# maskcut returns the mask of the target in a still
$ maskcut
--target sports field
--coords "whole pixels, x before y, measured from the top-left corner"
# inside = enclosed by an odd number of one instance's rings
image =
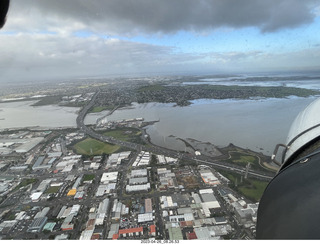
[[[99,141],[91,138],[88,138],[84,140],[79,142],[73,146],[76,152],[79,154],[90,156],[98,155],[102,155],[103,153],[107,154],[111,154],[119,150],[121,147],[117,145],[113,145],[108,143],[102,142]]]

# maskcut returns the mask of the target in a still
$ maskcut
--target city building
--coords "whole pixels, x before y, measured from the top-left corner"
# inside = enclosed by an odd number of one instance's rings
[[[135,170],[132,170],[131,173],[131,178],[140,177],[147,177],[148,174],[147,169],[139,169]]]
[[[153,221],[153,214],[151,213],[145,213],[143,214],[138,214],[138,223],[150,222]]]
[[[118,172],[106,172],[105,174],[104,172],[101,178],[101,183],[106,184],[112,182],[116,182],[118,177]]]
[[[146,199],[145,200],[145,213],[152,213],[153,212],[152,203],[152,199],[148,198]]]
[[[139,236],[143,234],[143,227],[138,227],[136,228],[124,229],[120,229],[118,235],[121,237],[126,237]]]
[[[27,232],[40,232],[46,223],[47,221],[47,217],[42,217],[38,218],[34,219],[34,220],[29,226],[27,230]]]
[[[128,193],[140,191],[149,191],[150,187],[150,183],[146,183],[148,184],[136,185],[128,185],[126,186],[126,190]]]
[[[208,170],[199,170],[199,172],[201,176],[201,177],[205,184],[212,185],[216,185],[220,184],[220,182],[217,177],[213,174],[211,170],[207,169]]]

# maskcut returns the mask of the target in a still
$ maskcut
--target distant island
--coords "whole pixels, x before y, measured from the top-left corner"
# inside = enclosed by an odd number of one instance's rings
[[[31,87],[20,87],[22,93],[11,94],[12,90],[8,89],[8,93],[1,98],[0,102],[12,102],[13,100],[26,101],[35,100],[34,106],[39,106],[55,104],[63,106],[83,107],[95,91],[100,90],[100,94],[97,99],[92,112],[99,112],[103,110],[110,110],[130,105],[134,102],[139,103],[147,103],[151,102],[166,103],[173,103],[179,106],[187,106],[192,104],[191,100],[204,99],[245,99],[268,98],[285,98],[291,96],[303,97],[316,96],[320,95],[320,90],[306,89],[307,88],[285,86],[287,81],[306,80],[314,80],[320,78],[318,77],[258,77],[238,77],[234,78],[230,77],[203,76],[199,77],[193,76],[185,76],[181,77],[162,77],[162,80],[155,77],[131,79],[104,79],[80,80],[68,83],[68,85],[63,84],[63,90],[60,83],[46,84],[40,90],[38,86],[32,87],[38,91],[36,96],[30,92]],[[240,85],[226,84],[230,82],[235,82]],[[202,84],[208,79],[209,84]],[[274,82],[274,86],[270,86],[270,82]],[[86,97],[83,97],[84,94],[90,94]],[[212,84],[210,80],[216,80]]]
[[[270,98],[284,98],[290,96],[307,97],[309,96],[320,95],[319,91],[301,88],[287,87],[272,87],[250,86],[235,86],[213,85],[194,85],[176,86],[154,85],[148,85],[137,90],[137,103],[157,102],[166,103],[175,103],[180,106],[186,106],[191,104],[190,100],[203,99],[250,99],[255,97]]]

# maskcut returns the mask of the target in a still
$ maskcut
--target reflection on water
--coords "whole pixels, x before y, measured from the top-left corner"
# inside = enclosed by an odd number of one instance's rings
[[[64,107],[55,105],[41,106],[35,106],[37,107],[30,106],[37,101],[22,101],[18,102],[0,103],[0,129],[38,126],[43,127],[69,127],[76,126],[76,122],[77,112],[81,108],[68,107]]]
[[[291,124],[298,113],[306,106],[315,99],[315,97],[305,98],[292,97],[284,99],[239,100],[211,100],[204,99],[193,101],[192,105],[185,107],[178,107],[171,104],[147,103],[149,104],[134,104],[133,109],[115,111],[112,115],[107,118],[110,120],[117,120],[141,117],[148,121],[159,120],[159,122],[147,127],[146,131],[150,136],[151,141],[157,145],[175,149],[184,150],[184,143],[168,136],[173,135],[181,139],[192,138],[205,142],[210,142],[218,146],[226,146],[230,143],[256,151],[260,151],[270,156],[276,143],[284,143]]]
[[[241,147],[263,152],[267,155],[271,155],[275,145],[278,143],[284,143],[291,124],[297,114],[316,98],[312,97],[306,98],[291,97],[284,99],[240,100],[232,99],[225,100],[203,99],[192,101],[192,105],[185,107],[179,107],[172,104],[151,103],[143,104],[138,104],[134,103],[130,109],[120,109],[115,111],[112,115],[108,116],[108,120],[118,120],[142,117],[147,121],[160,121],[147,127],[146,130],[149,135],[152,142],[157,145],[184,151],[186,145],[180,140],[176,138],[192,138],[204,142],[210,142],[217,146],[227,146],[230,142]],[[11,102],[0,104],[0,129],[8,128],[38,126],[43,127],[59,127],[76,126],[76,119],[79,108],[67,107],[62,107],[54,105],[35,107],[30,106],[33,102]],[[110,111],[103,111],[103,112],[87,115],[85,123],[89,123],[94,124],[98,118],[105,116]]]

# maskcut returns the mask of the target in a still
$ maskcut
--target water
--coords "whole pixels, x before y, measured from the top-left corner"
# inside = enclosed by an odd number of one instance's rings
[[[149,103],[145,104],[138,104],[134,103],[132,107],[117,110],[107,119],[111,120],[118,120],[142,117],[147,121],[160,121],[146,128],[152,142],[157,145],[180,150],[185,150],[185,144],[176,138],[191,138],[205,142],[210,142],[218,146],[227,146],[230,142],[241,147],[263,152],[267,155],[271,155],[275,145],[278,143],[284,143],[291,124],[297,114],[316,98],[312,97],[306,98],[290,97],[282,99],[238,100],[229,99],[225,100],[203,99],[193,101],[192,105],[185,107],[179,107],[172,104]],[[10,128],[38,126],[46,128],[67,127],[75,127],[78,108],[53,105],[36,107],[30,106],[35,102],[18,101],[20,102],[0,103],[0,129]],[[107,115],[108,111],[92,114],[88,114],[85,120],[86,125],[95,123],[97,118]]]
[[[320,90],[320,84],[319,86],[320,78],[311,79],[310,78],[294,80],[284,77],[279,80],[268,79],[265,77],[261,77],[264,79],[259,81],[258,79],[253,81],[252,78],[248,80],[244,77],[230,77],[225,79],[217,78],[209,78],[199,79],[198,81],[190,82],[183,82],[182,85],[204,85],[202,84],[211,85],[236,86],[242,86],[275,87],[289,87],[302,88],[307,89]]]
[[[77,114],[80,108],[70,107],[64,107],[55,105],[41,106],[32,107],[34,106],[30,106],[37,101],[21,101],[17,102],[0,103],[0,129],[16,128],[37,126],[46,128],[48,127],[52,128],[61,127],[75,127]]]
[[[267,155],[271,155],[276,144],[285,142],[291,124],[297,114],[316,98],[312,97],[307,98],[289,97],[291,98],[277,99],[245,100],[224,100],[202,99],[193,101],[193,104],[187,107],[178,107],[171,104],[150,103],[146,104],[135,104],[129,109],[118,110],[108,117],[109,120],[118,120],[141,117],[145,118],[147,121],[158,120],[161,121],[147,127],[147,132],[150,136],[151,141],[157,145],[180,150],[185,150],[184,144],[179,140],[177,141],[172,135],[181,139],[190,138],[205,142],[210,142],[218,146],[226,146],[231,143],[244,148],[248,148],[255,151],[260,151]]]

